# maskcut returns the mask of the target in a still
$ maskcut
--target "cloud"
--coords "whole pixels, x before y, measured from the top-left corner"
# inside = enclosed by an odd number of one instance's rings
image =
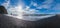
[[[40,9],[44,8],[48,9],[52,9],[50,8],[54,5],[51,4],[55,2],[52,0],[46,0],[46,1],[41,4],[41,5],[36,8]]]
[[[10,0],[5,0],[5,1],[2,5],[6,7],[7,8],[8,8],[10,4]]]
[[[57,5],[54,0],[47,0],[41,4],[40,5],[35,2],[31,1],[31,2],[28,7],[26,4],[25,6],[24,2],[23,2],[20,0],[20,3],[19,0],[17,5],[13,7],[11,4],[11,1],[9,0],[5,0],[5,2],[1,5],[5,6],[8,11],[9,14],[14,13],[12,14],[16,14],[27,13],[31,14],[30,13],[32,14],[37,13],[41,13],[39,14],[43,13],[38,10],[35,9],[40,9],[44,8],[49,10],[50,8],[51,10],[54,9],[55,10],[54,13],[56,12],[57,14],[58,10],[55,9],[60,9],[60,8],[59,4],[60,6],[59,2]],[[37,7],[33,9],[32,8],[31,10],[31,6]],[[53,13],[52,11],[51,13]],[[47,10],[47,12],[48,12],[48,11]],[[49,13],[50,13],[50,12],[49,11]],[[44,14],[45,14],[45,13],[44,12]]]

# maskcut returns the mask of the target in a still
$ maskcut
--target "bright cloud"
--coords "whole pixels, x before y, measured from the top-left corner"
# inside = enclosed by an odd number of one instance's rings
[[[22,0],[17,1],[19,2],[16,6],[13,7],[11,4],[11,1],[10,0],[5,0],[5,2],[2,5],[5,6],[7,8],[8,13],[10,13],[10,14],[13,13],[13,14],[21,14],[21,13],[32,13],[33,14],[33,13],[40,12],[39,10],[36,10],[36,9],[42,9],[42,8],[45,8],[45,9],[51,9],[52,10],[52,9],[55,9],[56,10],[56,9],[60,9],[59,5],[60,6],[59,2],[57,5],[54,0],[47,0],[41,4],[39,6],[36,2],[31,1],[31,3],[29,4],[29,6],[25,5],[24,2],[22,2]],[[37,8],[32,9],[30,7],[33,6]],[[20,2],[19,1],[20,1]],[[56,6],[55,6],[56,5]],[[24,7],[25,7],[25,8]],[[42,12],[41,12],[42,13]],[[52,12],[53,13],[53,12]],[[55,13],[55,12],[54,12]]]

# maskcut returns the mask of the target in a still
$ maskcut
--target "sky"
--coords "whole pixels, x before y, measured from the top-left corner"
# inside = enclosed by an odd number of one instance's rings
[[[5,7],[8,13],[9,14],[15,15],[13,16],[14,18],[24,19],[24,20],[30,20],[30,21],[38,20],[43,18],[48,18],[49,17],[55,16],[56,14],[60,14],[60,0],[0,0],[0,7],[1,5]],[[40,16],[38,17],[38,16],[35,16],[35,17],[34,16],[28,16],[28,18],[26,17],[24,18],[24,16],[22,16],[23,14],[54,14],[49,16],[49,15],[46,15],[46,16]],[[11,15],[7,15],[12,17]],[[14,17],[14,16],[17,16],[17,17]],[[38,18],[38,19],[35,19]],[[28,19],[28,18],[30,18]],[[33,19],[32,19],[33,18]]]
[[[60,14],[60,0],[0,0],[0,5],[3,5],[7,10],[10,15],[11,13],[14,14],[19,14],[17,15],[25,13],[30,14]]]

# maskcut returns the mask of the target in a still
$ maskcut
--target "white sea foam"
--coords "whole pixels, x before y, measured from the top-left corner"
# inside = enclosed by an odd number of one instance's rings
[[[55,16],[56,15],[51,15],[39,16],[18,16],[8,15],[4,14],[7,16],[19,19],[30,21],[37,21],[38,20],[47,18]]]

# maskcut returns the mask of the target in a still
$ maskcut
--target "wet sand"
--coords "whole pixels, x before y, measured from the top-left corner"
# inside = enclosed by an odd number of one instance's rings
[[[28,21],[15,18],[3,15],[1,15],[0,18],[0,28],[60,28],[60,18],[57,16],[55,16],[43,19],[36,21]]]

